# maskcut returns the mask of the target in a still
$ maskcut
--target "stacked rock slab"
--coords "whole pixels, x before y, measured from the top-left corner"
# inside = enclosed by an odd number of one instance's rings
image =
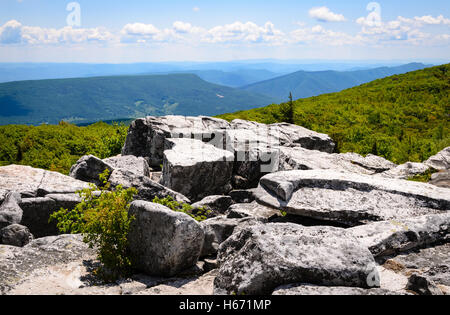
[[[165,186],[182,194],[194,201],[198,201],[210,195],[215,195],[226,194],[232,190],[231,179],[233,168],[234,156],[231,152],[219,149],[211,145],[196,140],[188,139],[167,139],[171,144],[172,149],[164,151],[164,162],[163,175],[161,183]]]
[[[52,213],[62,208],[71,209],[81,200],[75,193],[80,190],[89,188],[89,184],[58,173],[33,168],[28,166],[10,165],[11,166],[0,167],[0,189],[6,191],[8,196],[13,194],[17,196],[14,207],[16,215],[14,220],[5,220],[4,226],[12,224],[19,224],[27,227],[36,238],[53,235],[57,234],[56,223],[49,223],[49,218]],[[7,197],[3,203],[2,207],[9,207],[10,201]]]
[[[122,155],[132,155],[146,158],[151,167],[159,167],[163,161],[163,154],[165,147],[165,139],[175,137],[194,138],[200,140],[210,141],[212,137],[212,132],[218,130],[230,129],[229,123],[223,120],[209,117],[202,117],[166,116],[164,117],[149,117],[135,120],[130,126],[126,142],[122,151]]]
[[[156,196],[161,199],[171,197],[175,200],[182,203],[190,203],[190,201],[187,197],[164,186],[152,180],[148,177],[142,175],[138,175],[134,173],[122,169],[114,170],[109,179],[110,184],[114,188],[120,185],[126,189],[134,187],[138,192],[138,193],[135,199],[140,200],[152,202]]]
[[[396,167],[395,164],[381,157],[370,155],[363,157],[361,155],[353,153],[339,154],[330,154],[323,152],[305,149],[301,147],[279,147],[279,171],[300,170],[332,170],[367,175],[372,175],[384,172]]]
[[[397,220],[424,215],[441,213],[450,210],[450,195],[448,190],[423,183],[381,178],[372,176],[338,172],[327,170],[315,170],[313,171],[300,171],[280,172],[267,175],[261,179],[259,188],[255,193],[257,201],[262,204],[277,209],[282,209],[291,214],[336,222],[350,226],[360,225],[376,221]]]

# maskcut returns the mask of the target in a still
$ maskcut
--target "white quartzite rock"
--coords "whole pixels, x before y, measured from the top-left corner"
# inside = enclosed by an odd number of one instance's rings
[[[182,194],[194,201],[198,201],[207,196],[212,195],[226,194],[232,190],[231,179],[233,169],[234,155],[228,151],[222,150],[215,147],[196,140],[186,139],[169,139],[172,144],[172,149],[164,151],[164,160],[163,177],[161,183],[165,186]]]
[[[377,275],[374,259],[368,249],[358,243],[354,237],[343,229],[328,227],[316,227],[308,228],[293,224],[259,224],[243,228],[236,232],[220,246],[218,258],[220,267],[218,276],[215,280],[215,294],[240,294],[256,295],[271,294],[274,289],[282,285],[293,283],[307,283],[330,286],[346,286],[367,288],[371,285],[370,278]]]
[[[14,165],[8,165],[10,166],[0,167],[0,189],[2,189],[19,193],[23,198],[34,197],[43,197],[48,194],[57,194],[74,193],[85,188],[89,188],[89,184],[58,173],[34,168],[28,166]]]
[[[142,201],[136,201],[131,204],[129,214],[136,217],[132,223],[128,237],[130,250],[135,263],[136,268],[150,275],[157,276],[173,276],[191,267],[195,266],[201,253],[204,240],[204,232],[200,225],[193,219],[189,216],[183,213],[173,211],[161,205]]]
[[[450,240],[450,212],[447,213],[423,216],[408,219],[377,222],[348,229],[363,245],[367,246],[374,256],[386,256],[396,254],[417,248],[419,248]]]
[[[368,222],[378,221],[395,220],[424,215],[441,213],[450,209],[450,197],[449,190],[422,183],[381,178],[377,177],[323,170],[316,170],[312,171],[298,171],[280,172],[267,175],[261,179],[259,188],[255,193],[258,203],[278,209],[282,209],[291,214],[337,222],[351,226],[364,224]]]
[[[450,147],[448,147],[443,150],[434,156],[431,157],[426,161],[423,163],[437,170],[446,170],[450,169]]]

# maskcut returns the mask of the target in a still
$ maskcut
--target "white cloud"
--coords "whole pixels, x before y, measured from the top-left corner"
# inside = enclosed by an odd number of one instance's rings
[[[68,43],[99,42],[108,42],[114,40],[114,35],[105,29],[101,28],[81,29],[83,28],[73,28],[69,26],[59,29],[45,28],[28,26],[24,26],[20,23],[14,20],[11,20],[0,27],[0,44],[17,44],[21,43],[30,44],[51,44]]]
[[[450,21],[441,15],[437,17],[426,16],[410,18],[406,18],[399,16],[396,20],[384,22],[380,21],[375,26],[369,19],[362,17],[355,21],[363,27],[360,33],[362,40],[367,43],[375,43],[400,41],[406,43],[417,45],[422,44],[442,44],[442,41],[448,40],[441,34],[435,34],[427,33],[422,30],[423,27],[431,25],[450,25]]]
[[[249,43],[265,43],[278,44],[284,41],[284,33],[276,28],[272,22],[268,22],[263,26],[259,26],[252,22],[248,22],[244,23],[240,22],[234,22],[236,23],[221,26],[217,26],[209,30],[205,39],[204,40],[211,43],[234,43],[238,42]]]
[[[6,23],[1,27],[0,28],[0,43],[5,44],[11,44],[20,43],[22,40],[22,24],[15,20],[11,20]]]
[[[323,6],[325,7],[318,7],[312,8],[309,12],[310,17],[322,22],[342,22],[346,21],[346,18],[341,14],[337,14],[333,12],[327,7]]]

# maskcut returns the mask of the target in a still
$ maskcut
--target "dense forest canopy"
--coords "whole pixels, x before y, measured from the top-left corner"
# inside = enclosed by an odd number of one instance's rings
[[[0,166],[15,164],[28,165],[33,167],[56,171],[66,174],[68,174],[71,167],[81,156],[88,154],[92,154],[100,158],[105,158],[120,154],[123,145],[125,141],[128,127],[121,125],[110,125],[103,123],[99,123],[85,127],[79,127],[65,123],[61,123],[58,125],[43,125],[36,127],[30,126],[16,125],[0,126]]]
[[[450,102],[449,98],[450,84],[450,64],[448,64],[377,80],[366,84],[337,93],[323,95],[295,101],[294,119],[295,123],[318,132],[329,134],[337,143],[339,152],[355,152],[365,155],[371,153],[382,156],[396,163],[403,163],[408,161],[421,162],[446,147],[450,145]],[[284,121],[281,112],[283,105],[274,104],[267,107],[218,116],[228,120],[243,119],[267,123],[273,123]]]

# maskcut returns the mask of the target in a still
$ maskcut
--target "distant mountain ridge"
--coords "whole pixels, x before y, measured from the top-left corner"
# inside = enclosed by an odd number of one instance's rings
[[[165,115],[169,114],[188,115],[215,115],[234,110],[249,109],[274,103],[275,99],[241,90],[214,84],[207,82],[192,74],[171,74],[167,75],[116,76],[70,79],[24,81],[4,83],[0,84],[0,125],[11,124],[31,124],[36,125],[44,123],[55,124],[62,120],[73,123],[81,123],[98,121],[140,117],[148,115]]]
[[[241,88],[247,91],[261,94],[276,98],[280,102],[286,101],[291,91],[295,99],[305,98],[324,94],[337,92],[382,78],[395,75],[423,69],[429,67],[421,63],[411,63],[396,67],[382,67],[373,69],[341,72],[335,71],[318,71],[314,72],[300,71],[243,87]]]

